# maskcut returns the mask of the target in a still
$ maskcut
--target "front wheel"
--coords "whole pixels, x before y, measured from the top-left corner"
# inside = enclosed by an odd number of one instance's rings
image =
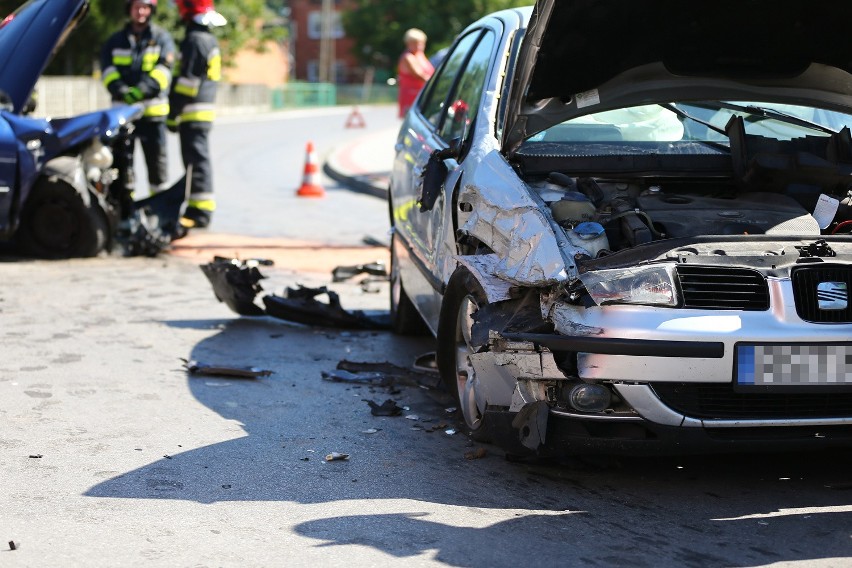
[[[472,438],[478,441],[488,441],[484,412],[484,400],[479,378],[469,356],[477,352],[479,346],[475,345],[472,340],[473,315],[487,303],[485,293],[476,279],[464,268],[460,268],[451,276],[442,304],[437,339],[437,361],[440,374],[446,389],[454,396],[461,414]]]
[[[107,242],[108,222],[104,215],[97,205],[87,205],[75,188],[61,180],[50,180],[42,178],[33,188],[23,207],[20,226],[17,235],[17,242],[20,249],[24,254],[45,258],[70,258],[95,256],[105,248]]]

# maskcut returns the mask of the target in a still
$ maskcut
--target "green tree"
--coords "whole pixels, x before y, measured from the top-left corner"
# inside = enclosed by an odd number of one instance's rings
[[[89,13],[79,27],[74,31],[47,70],[46,74],[63,75],[91,75],[97,67],[100,55],[100,47],[107,37],[125,24],[127,17],[125,0],[90,0]],[[231,55],[247,45],[261,46],[266,39],[281,40],[286,36],[286,28],[282,26],[263,26],[265,22],[278,21],[279,15],[263,0],[217,0],[216,9],[228,19],[229,24],[216,30],[221,42],[223,62],[227,65]],[[171,32],[177,43],[183,37],[183,28],[179,21],[176,5],[171,0],[159,0],[157,13],[154,21]],[[5,16],[22,4],[22,0],[0,0],[0,12]],[[248,43],[256,38],[257,42]]]
[[[486,14],[505,8],[531,5],[533,0],[457,0],[451,3],[444,0],[353,0],[354,6],[342,15],[343,25],[347,35],[355,41],[355,56],[363,65],[370,65],[391,74],[395,72],[396,62],[404,47],[402,38],[406,30],[413,27],[422,29],[428,35],[427,54],[431,54],[450,44],[458,33],[468,25]]]

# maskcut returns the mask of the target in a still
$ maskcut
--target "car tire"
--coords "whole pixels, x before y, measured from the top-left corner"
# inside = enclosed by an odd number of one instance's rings
[[[469,355],[475,352],[471,340],[472,315],[487,302],[485,293],[481,286],[468,270],[462,267],[456,270],[450,278],[442,303],[437,338],[437,363],[441,378],[445,387],[456,400],[458,410],[471,437],[475,440],[485,442],[490,441],[485,415],[477,407],[475,398],[478,380],[469,359]]]
[[[21,221],[16,240],[19,248],[24,254],[44,258],[74,258],[95,256],[103,250],[107,243],[108,223],[104,214],[97,205],[87,206],[75,188],[60,179],[55,181],[42,179],[33,188],[22,210]]]
[[[426,335],[429,331],[425,323],[406,292],[400,275],[399,264],[395,249],[395,242],[396,236],[392,232],[390,248],[391,265],[390,270],[390,312],[391,328],[394,333],[401,335],[413,336]]]

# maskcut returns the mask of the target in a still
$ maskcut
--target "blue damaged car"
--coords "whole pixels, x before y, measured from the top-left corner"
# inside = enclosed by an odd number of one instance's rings
[[[130,106],[118,107],[67,118],[35,118],[27,114],[35,84],[51,58],[74,28],[86,15],[89,4],[87,0],[30,0],[4,19],[0,25],[0,241],[15,245],[22,253],[50,258],[89,257],[111,247],[119,216],[115,200],[110,199],[110,185],[116,179],[110,144],[141,113],[138,108]]]

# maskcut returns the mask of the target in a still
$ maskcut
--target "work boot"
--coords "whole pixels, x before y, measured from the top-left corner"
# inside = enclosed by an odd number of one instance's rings
[[[187,207],[181,220],[181,224],[190,228],[205,228],[211,223],[212,212],[192,207]],[[186,223],[187,220],[191,223]]]

